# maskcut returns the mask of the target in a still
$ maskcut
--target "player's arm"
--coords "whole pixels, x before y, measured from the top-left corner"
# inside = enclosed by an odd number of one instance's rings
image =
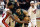
[[[28,19],[27,24],[30,20],[30,17],[27,11],[25,9],[23,12],[26,16],[23,18],[26,19],[27,18]]]
[[[9,9],[7,12],[13,20],[19,23],[27,23],[24,21],[20,21],[20,20],[17,15],[12,15],[11,11]]]
[[[27,11],[25,10],[23,10],[23,13],[26,15],[24,16],[29,16]]]
[[[23,21],[22,20],[21,22],[17,15],[12,15],[14,16],[14,20],[19,23],[27,23]]]
[[[10,16],[13,20],[19,23],[24,23],[24,21],[20,21],[20,20],[17,15],[12,15],[12,12],[9,10],[7,11],[8,14],[10,14]],[[12,16],[11,15],[12,15]]]
[[[13,13],[9,10],[8,9],[7,14],[11,14]]]
[[[35,3],[35,7],[36,6],[40,4],[40,2],[36,2],[38,3]]]

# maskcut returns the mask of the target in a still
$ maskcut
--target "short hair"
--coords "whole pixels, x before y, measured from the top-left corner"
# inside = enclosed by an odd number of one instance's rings
[[[13,5],[10,1],[8,4],[8,6]]]

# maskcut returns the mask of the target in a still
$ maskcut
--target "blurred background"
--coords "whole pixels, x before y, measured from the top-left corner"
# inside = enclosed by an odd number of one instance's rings
[[[7,7],[7,3],[10,2],[14,3],[13,4],[13,8],[14,10],[18,8],[19,7],[22,9],[28,10],[28,9],[30,6],[30,1],[34,1],[36,4],[36,2],[40,2],[40,0],[0,0],[0,12],[1,10],[0,15],[2,13],[2,9],[5,9]],[[40,9],[40,5],[38,5],[37,8]],[[3,3],[3,4],[2,5],[2,3]],[[4,6],[4,4],[5,4],[5,5]]]

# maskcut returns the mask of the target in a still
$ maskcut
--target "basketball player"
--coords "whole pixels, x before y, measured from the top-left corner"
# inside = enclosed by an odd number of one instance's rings
[[[28,27],[34,26],[32,27],[37,27],[36,20],[36,14],[37,6],[38,4],[39,6],[40,2],[34,3],[34,1],[31,1],[30,4],[31,5],[28,11],[31,19],[31,25]],[[30,23],[29,22],[29,24],[30,24]]]
[[[13,8],[13,4],[12,3],[8,3],[10,4],[9,7],[4,9],[3,11],[2,18],[3,18],[2,23],[7,27],[9,27],[8,24],[5,23],[5,22],[9,15],[7,12],[8,11]],[[10,12],[11,12],[11,11],[10,10]]]
[[[25,23],[27,20],[28,22],[23,25],[27,25],[28,25],[29,19],[29,17],[27,11],[23,9],[19,8],[15,11],[17,12],[13,14],[14,16],[14,18],[18,18],[17,21],[19,18],[19,21],[24,21],[25,19]],[[15,27],[22,27],[22,24],[24,23],[20,23],[16,22]],[[28,26],[24,26],[26,27]]]
[[[36,11],[37,9],[33,0],[32,2],[31,0],[30,5],[31,5],[28,11],[31,19],[31,25],[29,22],[29,27],[36,27]]]

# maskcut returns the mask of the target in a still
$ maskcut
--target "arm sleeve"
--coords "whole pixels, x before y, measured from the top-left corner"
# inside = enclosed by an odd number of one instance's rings
[[[8,11],[10,9],[6,8],[5,7],[5,11]]]

